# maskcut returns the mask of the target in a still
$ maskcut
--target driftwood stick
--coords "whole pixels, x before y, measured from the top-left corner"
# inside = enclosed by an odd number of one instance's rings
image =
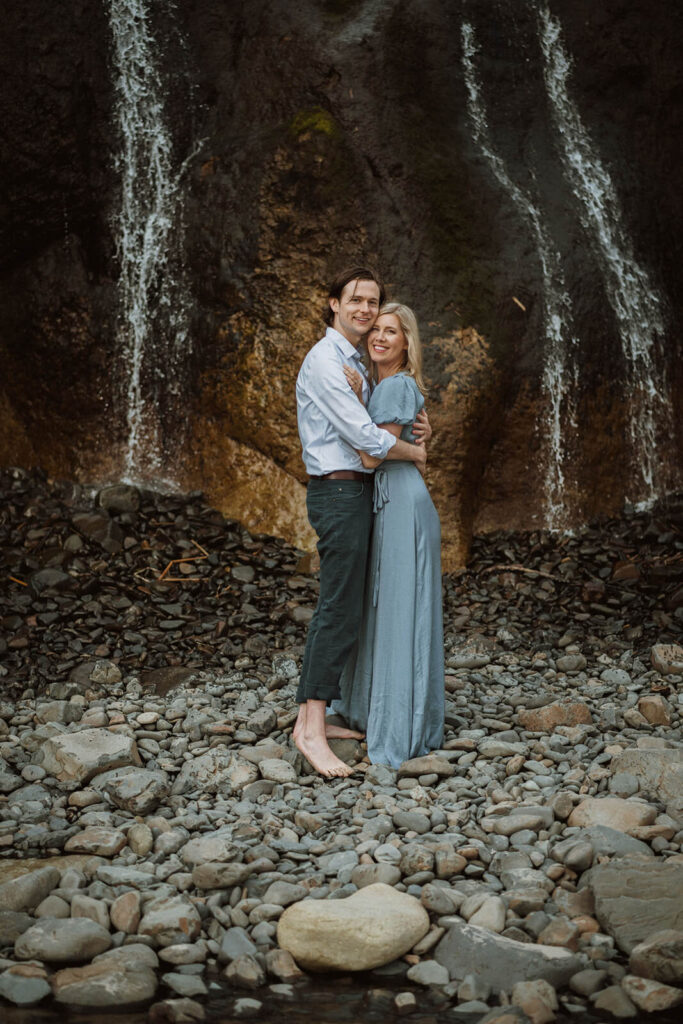
[[[558,582],[567,582],[558,577],[551,574],[545,571],[532,569],[516,564],[498,564],[482,570],[482,574],[498,571],[522,572],[530,575],[539,576]]]

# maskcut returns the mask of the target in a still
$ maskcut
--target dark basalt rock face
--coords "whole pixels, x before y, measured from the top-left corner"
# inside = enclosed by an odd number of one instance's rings
[[[477,67],[494,144],[513,181],[534,196],[560,258],[572,303],[580,373],[576,399],[578,430],[565,471],[567,500],[574,521],[614,510],[641,493],[629,451],[624,359],[600,266],[562,169],[543,80],[535,4],[522,0],[488,3],[399,2],[385,5],[351,0],[236,4],[188,1],[152,21],[161,56],[166,110],[179,162],[188,157],[183,220],[192,305],[192,353],[181,390],[188,424],[184,437],[167,436],[169,471],[184,486],[203,486],[224,511],[255,529],[309,544],[292,388],[300,360],[322,331],[319,312],[327,279],[340,264],[363,257],[381,266],[394,296],[413,305],[422,324],[431,416],[436,429],[428,475],[444,527],[446,566],[463,561],[472,529],[537,527],[543,523],[543,285],[536,245],[528,223],[492,173],[472,135],[462,63],[461,23],[470,21],[478,41]],[[125,417],[117,389],[117,255],[111,220],[118,194],[111,43],[106,8],[91,0],[56,8],[42,0],[29,0],[6,14],[2,46],[6,83],[2,103],[3,274],[0,284],[0,462],[32,464],[83,479],[115,478],[121,469]],[[665,357],[679,424],[682,398],[680,241],[683,206],[678,180],[683,92],[680,52],[683,13],[661,0],[645,6],[630,0],[556,0],[550,5],[574,62],[569,87],[588,131],[614,181],[634,253],[666,299]],[[664,485],[675,486],[683,443],[680,434],[661,447]]]

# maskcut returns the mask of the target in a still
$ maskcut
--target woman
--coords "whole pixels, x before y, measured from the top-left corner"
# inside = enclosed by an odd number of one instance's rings
[[[379,466],[375,474],[374,495],[375,516],[364,600],[363,623],[358,643],[341,677],[342,699],[333,703],[333,710],[343,716],[352,728],[366,731],[370,761],[398,767],[405,760],[428,753],[442,744],[444,716],[444,677],[439,518],[418,468],[406,462],[381,463],[361,453],[365,467]],[[404,440],[415,442],[412,425],[424,404],[419,331],[413,312],[403,304],[385,303],[368,337],[368,350],[377,382],[367,407],[374,422]],[[351,385],[357,384],[355,371],[346,373]]]

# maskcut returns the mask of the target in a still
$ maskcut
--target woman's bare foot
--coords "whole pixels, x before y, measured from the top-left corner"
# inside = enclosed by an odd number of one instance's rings
[[[365,736],[364,733],[340,726],[326,723],[325,728],[325,734],[328,739],[333,738],[349,738],[362,740]]]

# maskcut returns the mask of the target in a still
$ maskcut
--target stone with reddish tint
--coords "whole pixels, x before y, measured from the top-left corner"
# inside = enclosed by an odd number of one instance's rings
[[[638,709],[645,719],[652,725],[667,726],[671,724],[672,717],[670,705],[661,695],[656,694],[642,696],[638,702]]]
[[[555,989],[548,982],[541,979],[518,982],[512,987],[512,1003],[522,1008],[532,1024],[548,1024],[555,1019],[555,1013],[558,1008],[558,1003]]]
[[[663,1012],[683,1004],[683,990],[651,979],[639,977],[632,975],[626,975],[621,982],[623,989],[634,1004],[640,1009],[647,1013]]]
[[[201,921],[198,911],[189,898],[182,895],[172,896],[160,897],[146,904],[143,916],[138,929],[139,934],[151,936],[159,947],[194,941],[198,936],[201,929]]]
[[[579,944],[580,930],[576,922],[558,917],[552,920],[543,930],[538,937],[538,942],[546,945],[563,947],[572,951],[577,951]]]
[[[437,848],[435,852],[435,857],[434,870],[438,879],[448,879],[453,876],[461,874],[467,866],[468,862],[466,859],[451,848],[445,848],[441,849]]]
[[[653,933],[635,947],[630,954],[629,966],[632,974],[662,982],[669,985],[683,986],[683,930],[665,929]]]
[[[141,897],[138,891],[130,891],[117,897],[111,905],[110,910],[111,923],[116,930],[131,934],[136,934],[141,917]]]
[[[520,709],[517,716],[520,724],[524,729],[533,732],[551,732],[559,726],[573,726],[593,723],[593,718],[589,707],[585,702],[570,700],[561,700],[536,709]]]

